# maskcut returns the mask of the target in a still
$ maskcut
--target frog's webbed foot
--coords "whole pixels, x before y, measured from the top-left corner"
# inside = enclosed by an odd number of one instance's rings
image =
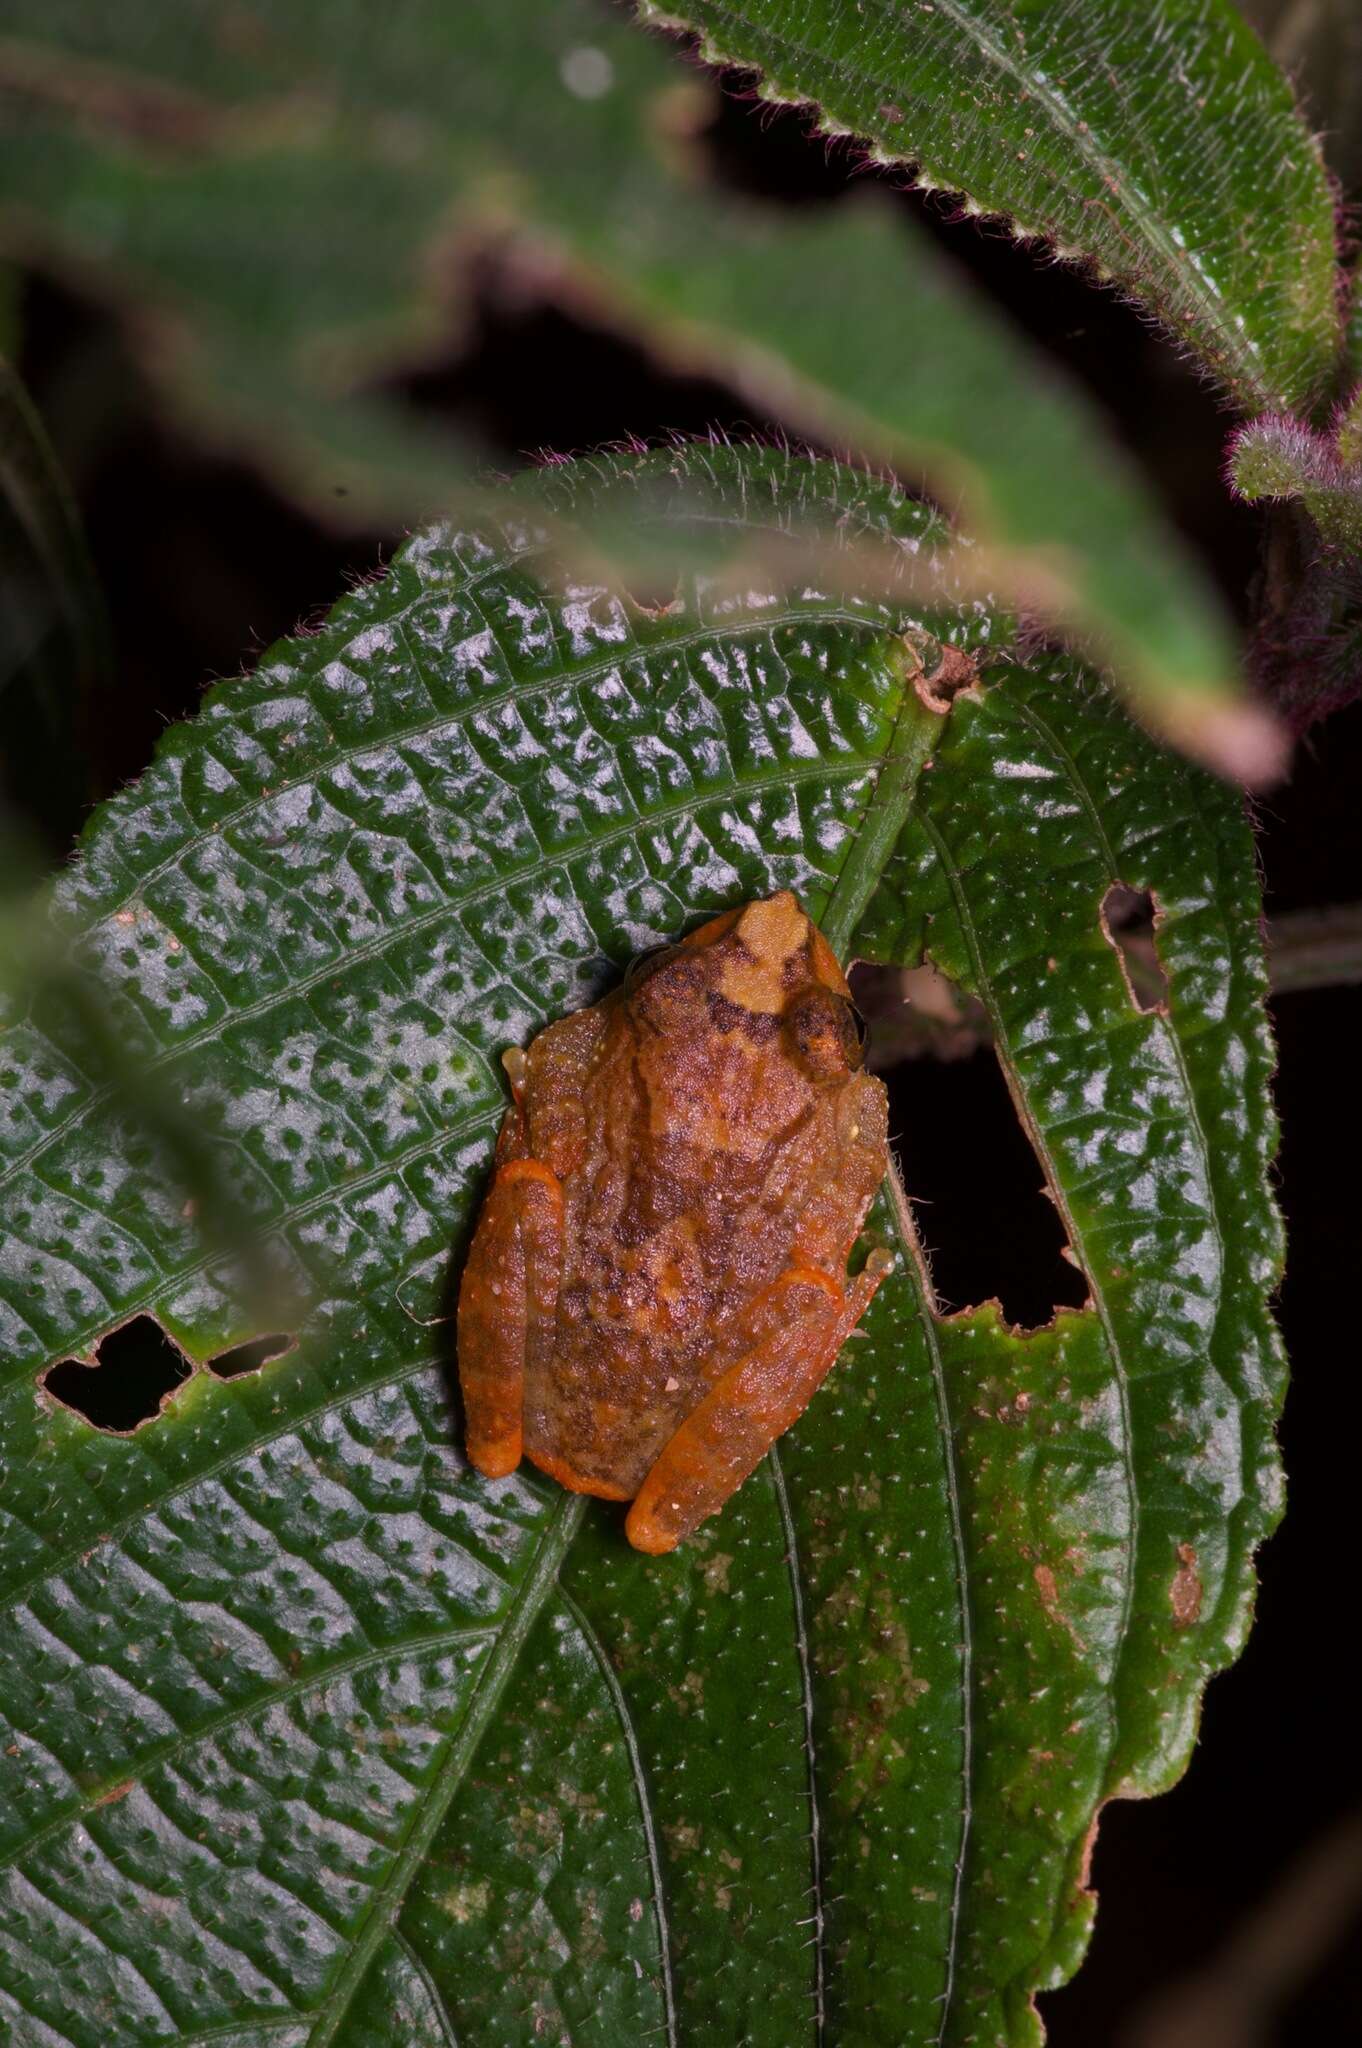
[[[796,1420],[825,1377],[893,1262],[885,1253],[875,1252],[845,1290],[835,1278],[808,1265],[792,1265],[776,1280],[762,1307],[778,1315],[749,1351],[723,1375],[667,1442],[644,1480],[626,1521],[626,1535],[636,1548],[656,1555],[673,1549],[737,1490],[779,1436]]]
[[[519,1157],[499,1165],[480,1217],[461,1283],[457,1319],[458,1368],[466,1409],[468,1457],[488,1477],[503,1477],[517,1467],[522,1454],[522,1417],[526,1348],[531,1327],[551,1320],[556,1310],[562,1265],[563,1193],[557,1176],[537,1159]]]

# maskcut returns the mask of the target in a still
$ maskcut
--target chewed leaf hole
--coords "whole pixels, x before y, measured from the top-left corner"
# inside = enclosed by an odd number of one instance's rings
[[[296,1339],[286,1333],[274,1333],[246,1341],[208,1360],[208,1369],[220,1379],[232,1379],[257,1371],[292,1348]]]
[[[52,1367],[42,1378],[47,1393],[97,1428],[112,1433],[128,1433],[158,1414],[166,1400],[191,1374],[191,1362],[154,1318],[142,1314],[98,1340],[92,1365],[67,1358]]]
[[[886,1073],[902,1060],[924,1057],[952,1061],[965,1058],[990,1041],[990,1026],[983,1005],[925,961],[908,969],[856,963],[850,973],[851,992],[867,1028],[867,1062],[872,1071]]]
[[[1058,1307],[1082,1307],[1089,1297],[1084,1276],[1067,1254],[1064,1231],[1031,1144],[1019,1120],[996,1056],[987,1048],[955,1061],[910,1058],[884,1075],[889,1092],[890,1123],[903,1180],[914,1207],[939,1302],[946,1313],[997,1298],[1008,1322],[1024,1330],[1045,1325]]]
[[[1103,898],[1100,915],[1103,932],[1117,954],[1132,1006],[1142,1013],[1158,1010],[1168,1002],[1168,983],[1158,955],[1156,940],[1157,903],[1151,892],[1113,883]]]

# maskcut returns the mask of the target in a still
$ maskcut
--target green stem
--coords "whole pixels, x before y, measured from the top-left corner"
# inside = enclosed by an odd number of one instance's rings
[[[930,709],[916,690],[910,667],[916,659],[905,646],[899,651],[903,666],[903,696],[882,766],[865,814],[845,858],[819,925],[840,959],[846,959],[852,940],[911,810],[920,778],[944,725],[945,711]]]

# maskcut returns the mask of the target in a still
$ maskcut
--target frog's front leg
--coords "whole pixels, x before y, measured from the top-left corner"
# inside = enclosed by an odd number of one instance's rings
[[[522,1454],[522,1416],[526,1350],[533,1328],[544,1328],[555,1317],[562,1270],[563,1196],[561,1183],[551,1169],[534,1158],[516,1158],[498,1166],[478,1224],[461,1283],[457,1319],[458,1364],[466,1412],[468,1453],[473,1464],[488,1477],[503,1477],[517,1467]]]
[[[772,1319],[750,1350],[725,1373],[664,1446],[641,1486],[626,1521],[626,1534],[636,1549],[656,1554],[672,1550],[736,1491],[779,1436],[796,1420],[822,1381],[893,1263],[888,1254],[877,1250],[846,1289],[833,1277],[809,1265],[793,1265],[777,1279],[761,1307]]]

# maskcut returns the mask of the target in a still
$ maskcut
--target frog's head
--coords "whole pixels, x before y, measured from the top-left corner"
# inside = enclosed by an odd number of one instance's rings
[[[794,991],[813,980],[846,998],[850,991],[831,947],[790,890],[720,914],[690,934],[666,956],[709,954],[713,962],[712,986],[737,1007],[755,1014],[779,1015]]]
[[[861,1065],[861,1048],[848,986],[832,948],[791,891],[782,891],[712,921],[684,941],[683,951],[709,953],[710,985],[726,1004],[779,1035],[785,1050],[816,1080],[835,1080]]]
[[[816,1079],[831,1079],[860,1065],[860,1047],[848,985],[831,947],[790,890],[726,912],[706,923],[678,944],[634,963],[623,991],[643,1023],[687,1052],[706,1029],[747,1044],[754,1053],[779,1047]]]
[[[622,992],[633,1020],[635,1051],[651,1142],[666,1144],[668,1180],[678,1187],[713,1190],[718,1176],[730,1194],[748,1188],[770,1168],[771,1148],[799,1127],[807,1111],[809,1088],[837,1090],[861,1064],[861,1050],[847,984],[831,947],[791,892],[785,891],[714,918],[675,947],[638,964]]]

